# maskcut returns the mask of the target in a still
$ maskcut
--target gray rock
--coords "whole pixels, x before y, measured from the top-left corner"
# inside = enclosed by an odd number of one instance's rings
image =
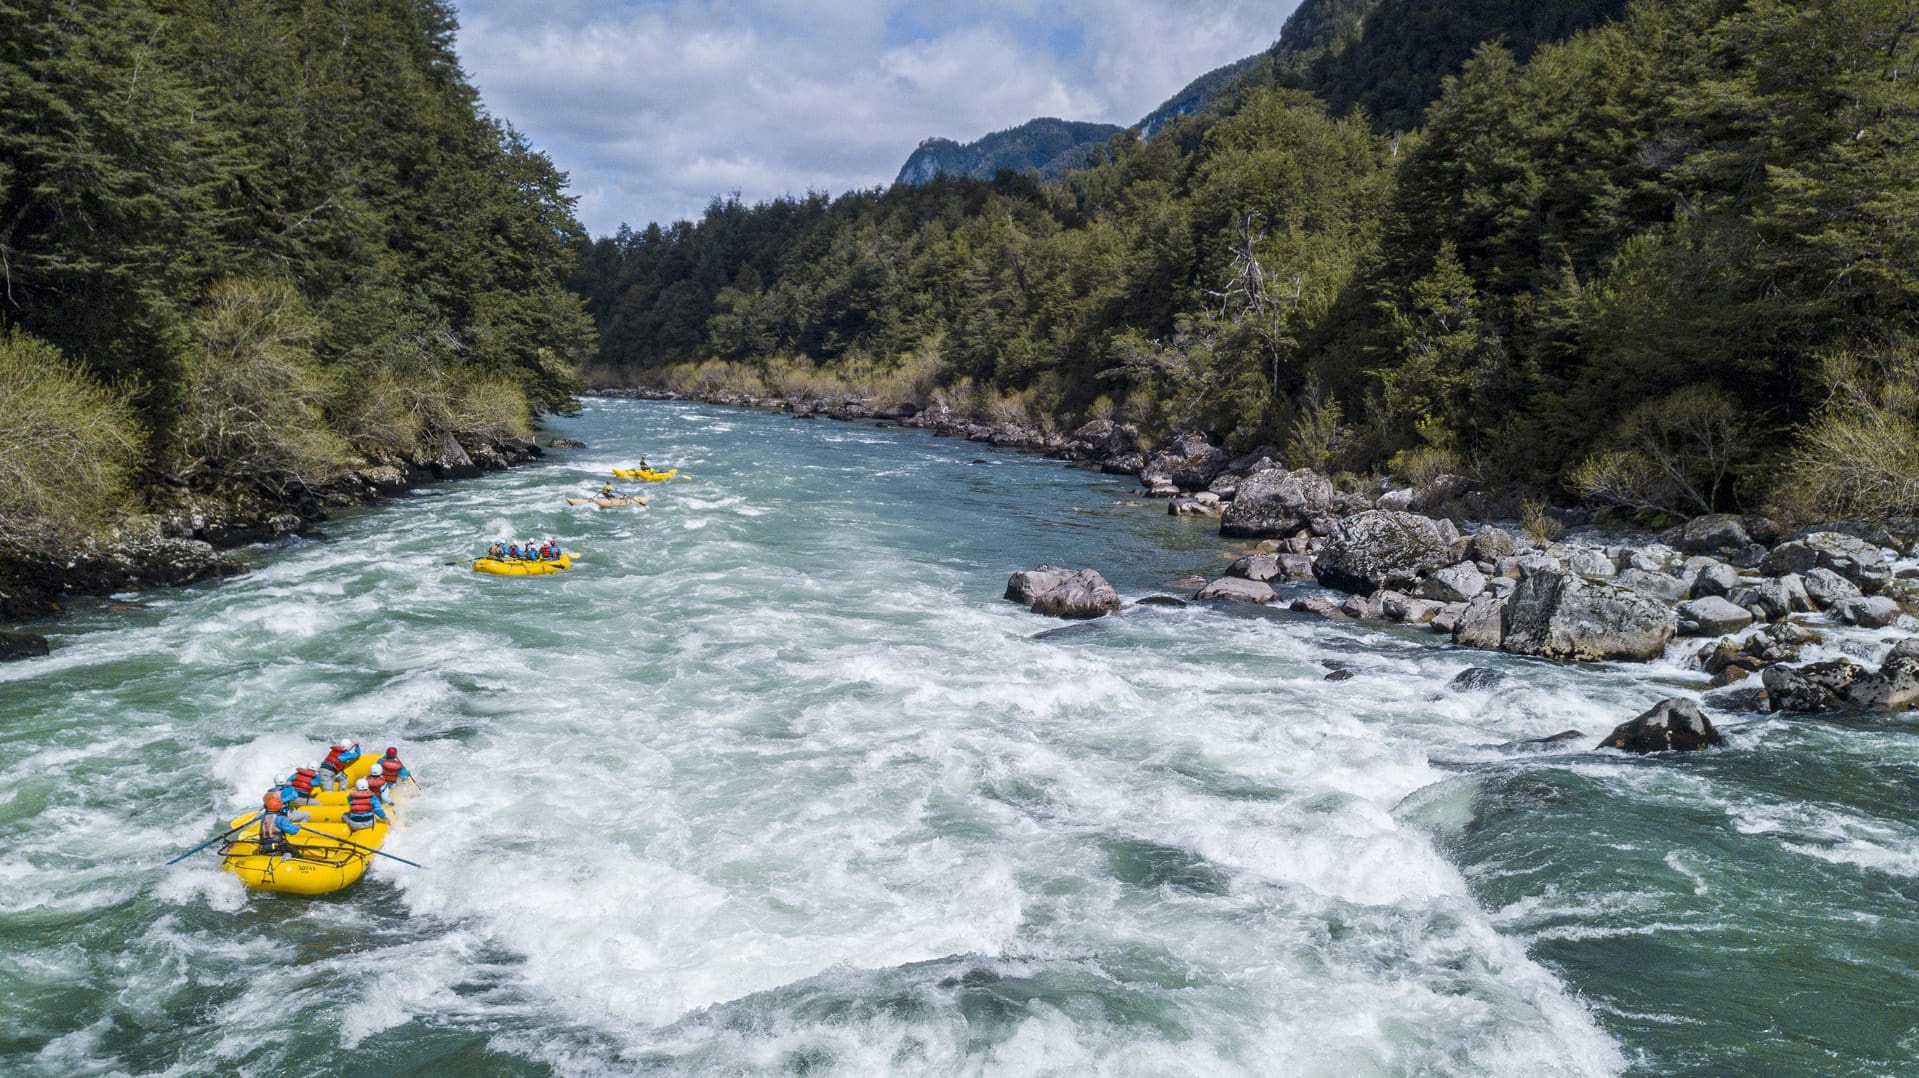
[[[1315,562],[1317,578],[1326,586],[1350,592],[1369,594],[1381,588],[1407,587],[1448,562],[1453,534],[1430,518],[1410,513],[1370,510],[1339,521]]]
[[[1271,586],[1265,582],[1229,576],[1213,581],[1200,590],[1194,598],[1200,601],[1213,600],[1265,604],[1274,601],[1278,596]]]
[[[1460,617],[1468,607],[1468,603],[1450,603],[1439,606],[1428,626],[1435,632],[1450,635],[1454,633]]]
[[[1251,538],[1290,536],[1319,522],[1324,527],[1332,516],[1335,493],[1331,483],[1323,476],[1306,469],[1293,471],[1271,468],[1252,474],[1239,488],[1235,498],[1223,517],[1220,531],[1223,536]]]
[[[1018,602],[1043,615],[1071,619],[1096,618],[1119,610],[1122,604],[1115,590],[1098,572],[1090,569],[1066,570],[1051,566],[1041,566],[1037,570],[1016,572],[1009,579],[1004,598]]]
[[[1136,453],[1138,449],[1136,429],[1104,419],[1097,419],[1089,422],[1072,433],[1072,438],[1084,460],[1106,460]],[[1137,465],[1129,471],[1136,472],[1141,465]]]
[[[1404,488],[1384,492],[1375,503],[1375,507],[1383,510],[1402,511],[1409,511],[1413,506],[1417,498],[1417,491],[1411,488]]]
[[[1489,668],[1469,667],[1452,678],[1448,684],[1448,688],[1454,691],[1480,691],[1494,688],[1507,678],[1504,672]]]
[[[1498,650],[1504,641],[1506,600],[1488,591],[1474,598],[1459,616],[1453,631],[1453,639],[1456,644],[1486,650]]]
[[[1826,568],[1850,581],[1868,595],[1880,591],[1892,578],[1891,568],[1879,547],[1853,536],[1837,532],[1817,532],[1775,547],[1761,564],[1767,574],[1804,573],[1814,568]]]
[[[1724,597],[1740,586],[1740,580],[1736,570],[1723,562],[1714,561],[1702,567],[1693,578],[1691,592],[1693,598],[1712,596]]]
[[[1692,751],[1724,744],[1724,739],[1693,701],[1677,698],[1663,700],[1647,711],[1614,729],[1597,747],[1614,749],[1641,754],[1666,751]]]
[[[1223,452],[1202,434],[1188,433],[1177,437],[1166,448],[1151,455],[1141,477],[1151,485],[1158,485],[1155,481],[1162,478],[1181,491],[1202,491],[1224,469],[1226,458]]]
[[[1459,603],[1468,602],[1487,589],[1487,580],[1472,564],[1463,562],[1436,571],[1419,586],[1417,593],[1420,597],[1443,603]]]
[[[1153,595],[1138,599],[1135,605],[1152,607],[1175,608],[1182,608],[1190,605],[1186,599],[1171,596]]]
[[[0,631],[0,662],[7,662],[49,655],[49,646],[45,638],[31,633],[11,631]]]
[[[1616,579],[1617,585],[1669,602],[1675,602],[1685,597],[1689,589],[1689,582],[1665,572],[1648,571],[1634,567],[1621,570]]]
[[[1202,492],[1198,495],[1184,495],[1173,498],[1168,504],[1168,515],[1213,518],[1221,517],[1223,510],[1218,496],[1208,492]]]
[[[1315,579],[1314,560],[1309,554],[1288,552],[1280,555],[1278,560],[1282,576],[1287,580],[1293,582],[1311,581]]]
[[[1806,713],[1856,707],[1855,701],[1882,695],[1871,683],[1877,676],[1842,658],[1796,667],[1780,664],[1767,667],[1761,677],[1775,712]]]
[[[1862,593],[1858,587],[1849,580],[1829,568],[1815,567],[1806,571],[1802,575],[1805,590],[1815,606],[1822,610],[1830,608],[1841,601],[1859,597]]]
[[[1919,635],[1905,638],[1895,643],[1889,653],[1888,658],[1904,656],[1904,657],[1919,658]]]
[[[1443,604],[1428,599],[1412,597],[1396,591],[1386,591],[1379,594],[1379,604],[1383,616],[1393,621],[1408,624],[1425,624],[1433,620],[1440,610]]]
[[[1347,616],[1329,596],[1317,593],[1296,598],[1289,604],[1289,609],[1296,612],[1313,614],[1332,620],[1346,620]]]
[[[1566,572],[1540,571],[1522,581],[1506,607],[1505,651],[1571,661],[1597,661],[1615,659],[1646,661],[1659,657],[1678,629],[1676,616],[1671,608],[1645,596],[1614,585],[1595,583]]]
[[[1681,636],[1719,636],[1740,631],[1748,627],[1754,620],[1748,611],[1719,596],[1709,596],[1680,603],[1677,608],[1678,628]]]
[[[1468,555],[1475,561],[1484,562],[1495,562],[1514,553],[1515,546],[1512,536],[1502,529],[1492,526],[1486,526],[1479,529],[1469,537]]]
[[[1830,612],[1842,622],[1866,628],[1883,628],[1893,624],[1899,619],[1900,609],[1897,603],[1889,597],[1881,596],[1862,596],[1845,599],[1835,603]]]
[[[1241,558],[1229,565],[1226,571],[1227,577],[1235,577],[1255,581],[1269,581],[1283,575],[1278,554],[1256,554]]]
[[[1723,712],[1750,713],[1767,711],[1770,707],[1770,696],[1763,687],[1743,687],[1734,689],[1727,689],[1704,696],[1701,701],[1704,705]]]
[[[1789,574],[1776,580],[1766,580],[1735,589],[1728,595],[1729,601],[1749,609],[1757,609],[1765,620],[1777,620],[1796,612],[1811,612],[1815,607],[1799,576]]]
[[[1652,543],[1645,546],[1625,550],[1619,566],[1620,570],[1637,569],[1652,573],[1668,573],[1681,559],[1678,551],[1662,543]]]
[[[1589,578],[1610,578],[1617,575],[1618,570],[1613,561],[1600,551],[1589,547],[1572,546],[1567,549],[1565,563],[1570,571]]]
[[[1345,616],[1358,620],[1375,620],[1381,618],[1383,613],[1376,598],[1352,593],[1339,603],[1339,609]]]
[[[1709,554],[1723,557],[1735,555],[1754,543],[1741,517],[1729,514],[1709,514],[1689,520],[1672,534],[1674,544],[1682,551],[1694,554]]]

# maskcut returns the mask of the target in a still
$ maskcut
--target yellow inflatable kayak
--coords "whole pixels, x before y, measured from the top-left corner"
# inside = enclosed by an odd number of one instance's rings
[[[677,475],[679,470],[675,468],[663,471],[642,468],[626,469],[620,469],[616,468],[611,471],[616,477],[654,482],[672,479]]]
[[[287,837],[292,849],[285,853],[264,854],[259,851],[259,824],[250,826],[222,849],[223,867],[236,875],[248,889],[300,895],[319,895],[339,891],[361,879],[374,855],[359,846],[377,850],[383,843],[391,827],[378,821],[371,827],[355,831],[342,822],[307,821],[300,823],[301,831]]]
[[[543,560],[479,558],[475,560],[472,567],[475,572],[506,576],[536,576],[556,573],[571,567],[572,559],[570,554],[564,554],[557,559]]]
[[[644,506],[650,504],[650,496],[624,496],[622,497],[600,497],[586,498],[568,497],[566,501],[568,505],[575,506],[589,504],[595,505],[602,509],[633,506]]]

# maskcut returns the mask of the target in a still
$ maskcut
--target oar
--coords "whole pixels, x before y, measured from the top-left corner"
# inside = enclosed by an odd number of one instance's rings
[[[172,865],[224,839],[259,819],[265,812],[257,812],[244,822],[166,862],[167,865]]]
[[[373,854],[385,857],[416,867],[425,868],[425,866],[413,861],[394,855],[386,853],[378,849],[360,844],[343,837],[327,835],[327,837],[333,840],[365,851]]]

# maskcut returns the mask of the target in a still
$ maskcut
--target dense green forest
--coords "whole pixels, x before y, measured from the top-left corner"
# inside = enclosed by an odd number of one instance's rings
[[[626,231],[583,247],[575,280],[603,332],[597,380],[794,382],[918,396],[1036,424],[1117,415],[1153,434],[1203,428],[1242,446],[1272,441],[1300,460],[1419,476],[1459,469],[1501,489],[1531,489],[1649,513],[1764,506],[1803,513],[1910,512],[1919,506],[1919,357],[1910,338],[1919,303],[1919,5],[1909,0],[1690,0],[1468,4],[1467,35],[1414,49],[1416,29],[1461,7],[1418,0],[1307,2],[1294,22],[1349,34],[1264,68],[1210,112],[1176,121],[1148,142],[1122,133],[1088,166],[1051,183],[1016,175],[748,204],[716,199],[700,221]]]
[[[429,455],[448,438],[476,442],[524,436],[536,411],[567,407],[593,343],[592,324],[565,282],[581,235],[560,173],[510,128],[486,116],[455,57],[453,6],[444,0],[318,0],[236,4],[207,0],[0,0],[0,379],[0,532],[29,537],[133,505],[159,484],[290,497],[360,465]]]

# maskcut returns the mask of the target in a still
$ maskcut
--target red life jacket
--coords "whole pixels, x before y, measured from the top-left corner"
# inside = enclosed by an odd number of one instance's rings
[[[318,773],[312,769],[300,768],[294,774],[291,780],[291,784],[303,797],[312,794],[314,781]]]
[[[349,794],[348,805],[348,815],[364,816],[371,815],[373,811],[373,798],[370,792],[356,790]]]
[[[341,770],[340,758],[347,748],[343,746],[333,746],[325,758],[322,765],[323,769],[338,771]]]
[[[380,766],[386,781],[390,783],[397,781],[400,772],[404,765],[397,757],[385,757],[380,762]]]

